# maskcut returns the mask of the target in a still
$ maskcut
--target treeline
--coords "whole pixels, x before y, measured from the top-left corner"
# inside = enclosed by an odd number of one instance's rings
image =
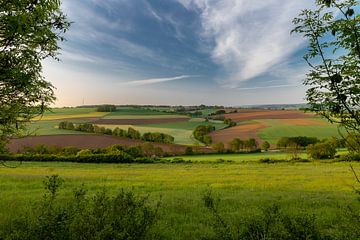
[[[208,134],[214,131],[215,131],[215,127],[211,125],[199,125],[201,126],[197,126],[193,132],[193,135],[195,139],[207,145],[210,145],[212,142],[212,138]]]
[[[31,161],[46,162],[67,162],[90,163],[152,163],[160,161],[160,157],[169,156],[161,148],[155,146],[150,143],[144,143],[140,145],[127,147],[120,145],[113,145],[106,148],[90,149],[81,149],[74,147],[68,147],[62,148],[55,146],[48,146],[42,144],[32,148],[28,147],[25,147],[21,154],[6,154],[0,155],[0,158],[4,161],[14,161],[27,162]]]
[[[87,123],[73,123],[68,121],[64,121],[59,123],[58,127],[61,129],[72,130],[91,133],[102,134],[128,138],[137,140],[141,140],[150,142],[165,143],[170,144],[174,143],[174,137],[170,135],[162,133],[156,132],[152,132],[144,133],[143,135],[138,131],[133,128],[129,127],[127,130],[121,129],[117,127],[113,130],[108,128],[98,126],[98,125]]]
[[[99,112],[112,112],[116,111],[116,107],[115,105],[111,105],[107,104],[108,105],[103,105],[97,106],[96,111]]]
[[[260,150],[258,144],[255,139],[251,138],[247,140],[242,140],[238,138],[236,138],[229,142],[227,146],[225,146],[225,144],[221,142],[214,144],[211,145],[211,146],[215,152],[220,153],[250,153],[261,152],[261,148]]]

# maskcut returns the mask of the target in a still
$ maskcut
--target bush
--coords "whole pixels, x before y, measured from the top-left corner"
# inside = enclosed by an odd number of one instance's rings
[[[297,137],[283,137],[278,140],[277,145],[278,148],[286,148],[289,146],[297,145],[298,146],[304,148],[311,144],[314,144],[319,142],[319,139],[312,137],[299,136]]]
[[[194,153],[193,148],[191,146],[187,146],[185,150],[185,155],[193,155]]]
[[[227,240],[244,239],[254,240],[263,239],[274,239],[281,240],[294,239],[292,240],[309,239],[317,240],[324,239],[329,239],[328,236],[322,235],[316,224],[316,217],[313,215],[305,213],[299,215],[291,216],[280,211],[280,207],[276,204],[267,206],[263,208],[262,213],[258,216],[254,216],[245,218],[240,222],[229,224],[221,215],[218,208],[219,199],[214,199],[210,190],[203,197],[204,206],[211,212],[213,219],[212,226],[215,234],[215,238],[207,238],[210,239],[223,239]]]
[[[214,150],[215,151],[218,153],[224,153],[225,151],[225,147],[223,143],[221,142],[218,143],[214,144],[213,143],[212,147]]]
[[[261,149],[265,151],[268,151],[270,147],[270,143],[268,141],[264,141],[261,146]]]
[[[334,158],[335,155],[337,151],[336,152],[336,148],[331,142],[327,141],[325,142],[323,142],[309,145],[307,148],[307,153],[311,159],[330,159]]]
[[[212,142],[212,141],[211,137],[206,134],[208,134],[214,131],[215,131],[215,127],[211,125],[199,125],[201,126],[197,126],[193,132],[193,134],[194,138],[201,142],[206,144],[207,145],[211,144]]]
[[[55,175],[48,178],[44,182],[47,192],[44,196],[43,200],[39,202],[37,207],[32,209],[18,217],[13,217],[6,222],[0,227],[1,239],[37,240],[38,239],[61,239],[65,240],[78,239],[85,239],[89,240],[96,239],[147,239],[151,238],[151,228],[156,221],[157,215],[157,207],[153,207],[149,205],[148,197],[137,197],[133,192],[122,190],[114,196],[110,196],[107,192],[103,191],[96,193],[95,196],[88,196],[86,189],[82,188],[76,190],[71,199],[65,202],[58,198],[58,192],[64,180]]]

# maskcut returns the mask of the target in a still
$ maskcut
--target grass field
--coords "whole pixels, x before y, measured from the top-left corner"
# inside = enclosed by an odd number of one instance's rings
[[[221,197],[220,210],[225,219],[234,223],[241,218],[259,214],[261,208],[278,202],[284,212],[299,213],[304,211],[315,214],[319,225],[328,228],[343,221],[340,208],[349,205],[355,205],[355,196],[352,186],[356,183],[347,163],[292,163],[262,164],[252,161],[239,164],[154,164],[134,165],[55,163],[25,163],[14,169],[0,167],[0,222],[27,208],[33,206],[34,202],[40,200],[43,194],[43,188],[42,181],[46,175],[58,174],[66,180],[61,196],[65,198],[83,184],[91,193],[105,189],[112,194],[122,188],[131,189],[138,194],[143,195],[150,194],[150,199],[155,202],[161,198],[161,206],[159,214],[159,221],[155,228],[164,235],[164,239],[199,239],[212,234],[211,228],[212,218],[203,205],[202,196],[211,187],[215,195]],[[354,169],[360,169],[360,163],[353,163]]]
[[[32,120],[44,120],[42,121],[54,120],[70,118],[93,118],[102,117],[108,114],[109,113],[100,112],[96,112],[96,108],[54,108],[50,110],[52,111],[48,111],[43,114],[43,116],[37,117]]]
[[[270,142],[272,144],[276,144],[278,140],[282,137],[290,137],[301,136],[316,137],[320,139],[335,137],[339,136],[338,129],[336,125],[307,125],[301,126],[297,125],[287,124],[283,121],[277,120],[272,120],[260,120],[258,121],[268,126],[267,127],[259,130],[258,135],[262,140]],[[326,120],[314,119],[317,121],[321,121],[322,122]]]
[[[58,129],[58,124],[60,123],[60,119],[59,121],[52,120],[54,121],[36,121],[29,124],[29,128],[28,130],[32,133],[36,135],[54,135],[73,134],[88,134],[85,132],[76,131],[68,130]],[[85,121],[71,121],[79,123],[83,122]]]
[[[109,114],[109,116],[126,115],[169,115],[169,113],[160,111],[160,110],[158,111],[146,108],[142,108],[124,107],[118,107],[116,111]]]
[[[108,128],[113,129],[117,127],[126,130],[131,127],[137,130],[141,133],[152,132],[159,132],[171,135],[175,138],[175,143],[185,145],[202,144],[192,137],[192,133],[195,128],[200,125],[212,125],[216,127],[216,129],[220,129],[225,127],[226,125],[222,123],[209,122],[201,121],[187,121],[185,122],[166,123],[158,124],[136,125],[98,125]]]
[[[133,125],[100,125],[98,126],[105,127],[111,129],[118,127],[121,129],[127,130],[130,127],[134,128],[142,134],[148,132],[159,132],[171,135],[175,138],[175,143],[178,144],[186,145],[201,144],[191,137],[192,133],[192,130],[188,130],[171,128],[150,127],[145,126]]]
[[[152,115],[154,114],[146,115],[136,115],[138,114],[130,115],[126,115],[110,113],[110,114],[103,117],[105,119],[152,119],[169,118],[183,118],[187,116],[183,115],[178,115],[174,114],[172,115],[168,114],[168,115],[163,114],[161,115]]]
[[[222,123],[209,121],[209,122],[199,119],[199,121],[191,121],[181,122],[169,123],[155,124],[151,124],[141,125],[143,126],[161,128],[170,128],[175,129],[194,130],[197,126],[204,125],[210,125],[214,126],[217,130],[221,129],[227,126],[227,125]]]

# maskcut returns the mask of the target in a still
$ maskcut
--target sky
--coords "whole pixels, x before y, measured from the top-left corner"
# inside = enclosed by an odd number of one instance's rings
[[[269,0],[263,1],[243,0],[63,0],[62,9],[73,23],[70,29],[65,36],[67,40],[61,44],[60,61],[46,60],[43,64],[44,77],[56,87],[56,106],[73,106],[111,103],[116,104],[193,105],[200,104],[234,106],[265,104],[303,103],[306,89],[302,84],[308,68],[302,58],[306,50],[306,40],[298,35],[291,35],[292,20],[302,9],[312,7],[312,0]]]

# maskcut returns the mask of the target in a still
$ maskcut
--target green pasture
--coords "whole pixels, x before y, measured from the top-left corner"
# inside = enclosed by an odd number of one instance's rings
[[[102,117],[108,114],[109,113],[103,112],[97,112],[95,108],[54,108],[49,111],[47,111],[41,116],[34,118],[34,120],[40,120],[44,121],[53,120],[63,119],[72,118],[91,118]]]
[[[170,123],[152,124],[140,125],[142,126],[158,128],[165,128],[178,129],[191,130],[193,131],[197,126],[204,125],[210,125],[214,126],[217,130],[221,129],[227,126],[227,125],[221,122],[210,122],[212,121],[207,122],[203,120],[199,121],[193,121],[189,120],[191,121],[176,122]]]
[[[320,139],[335,137],[339,137],[339,131],[337,125],[324,125],[326,126],[318,125],[312,125],[300,126],[288,124],[278,120],[262,120],[258,122],[265,123],[268,127],[259,130],[258,133],[259,136],[262,140],[270,142],[272,144],[276,144],[278,140],[282,137],[294,137],[299,136],[316,137]],[[319,119],[315,119],[318,121],[324,121]]]
[[[60,129],[58,128],[58,124],[62,121],[58,120],[54,120],[50,121],[35,121],[29,124],[28,127],[28,131],[33,134],[36,135],[54,135],[73,134],[86,134],[88,133],[77,131],[68,130]],[[72,121],[78,123],[82,123],[85,121]]]
[[[202,202],[202,195],[211,188],[215,196],[221,198],[219,211],[225,220],[235,224],[237,220],[259,214],[262,208],[276,203],[280,206],[281,210],[291,214],[308,212],[317,216],[316,223],[320,226],[335,231],[334,226],[341,224],[346,224],[344,211],[349,205],[358,209],[356,198],[352,188],[355,184],[355,180],[349,168],[349,163],[342,162],[332,163],[313,162],[309,163],[288,163],[266,164],[250,161],[238,164],[129,164],[90,164],[68,163],[50,163],[26,162],[15,168],[0,167],[0,223],[33,206],[35,201],[41,201],[44,191],[42,183],[45,176],[57,174],[66,180],[60,195],[61,198],[66,198],[73,193],[74,189],[83,185],[88,189],[90,194],[104,189],[110,193],[114,193],[123,189],[129,189],[140,195],[149,195],[151,200],[154,204],[160,199],[159,221],[155,227],[161,233],[165,239],[201,239],[212,234],[211,225],[213,220]],[[360,169],[360,163],[351,163],[355,169]]]
[[[104,115],[103,119],[162,119],[181,118],[185,118],[188,116],[182,115],[169,114],[167,115],[164,114],[160,115],[152,115],[154,114],[146,115],[135,115],[137,114],[131,115],[120,115],[118,114],[114,115],[110,114],[105,116]]]
[[[259,161],[259,159],[265,159],[267,158],[275,160],[290,160],[291,158],[292,157],[288,154],[283,152],[264,152],[260,153],[255,153],[247,154],[243,153],[237,154],[219,154],[199,155],[185,156],[175,157],[165,158],[168,159],[172,159],[181,158],[185,160],[189,160],[193,162],[201,162],[205,161],[216,162],[217,160],[221,160],[230,161],[237,163],[246,162],[250,162]],[[306,159],[307,157],[306,152],[299,154],[299,157]]]
[[[114,112],[109,113],[108,117],[109,116],[128,115],[169,115],[169,113],[158,110],[158,111],[154,109],[155,110],[148,108],[143,108],[125,107],[118,107],[116,111]]]
[[[121,129],[127,130],[129,127],[133,128],[138,131],[142,134],[148,132],[158,132],[168,134],[174,137],[175,139],[175,143],[178,144],[186,145],[201,144],[198,141],[192,138],[192,130],[179,129],[171,128],[150,127],[139,125],[97,125],[99,126],[111,129],[116,129],[114,128],[119,127]]]
[[[50,110],[45,112],[44,114],[45,116],[52,115],[65,115],[82,114],[86,114],[96,112],[96,108],[53,108]]]

